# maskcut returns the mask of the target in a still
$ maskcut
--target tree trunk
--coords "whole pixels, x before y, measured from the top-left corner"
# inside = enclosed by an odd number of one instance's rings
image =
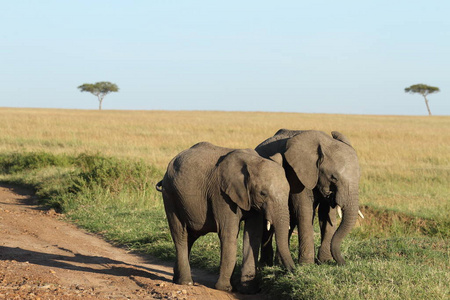
[[[98,98],[99,102],[99,110],[102,110],[102,104],[103,98],[99,96]]]
[[[427,96],[424,96],[425,102],[429,115],[430,117],[432,115],[429,107],[428,101],[426,97]]]

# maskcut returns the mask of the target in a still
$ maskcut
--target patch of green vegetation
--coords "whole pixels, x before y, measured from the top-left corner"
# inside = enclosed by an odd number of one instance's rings
[[[367,206],[362,206],[361,209],[364,212],[365,218],[364,220],[360,219],[357,226],[353,229],[351,233],[355,238],[366,239],[375,237],[380,238],[384,238],[394,236],[419,236],[424,235],[432,237],[439,237],[444,239],[450,237],[450,219],[443,220],[427,219],[409,215],[396,210],[387,210],[379,207]]]
[[[439,221],[443,221],[448,220],[448,212],[450,209],[450,203],[447,198],[449,191],[450,174],[448,164],[438,165],[440,166],[423,166],[417,165],[405,166],[401,168],[396,167],[376,166],[366,167],[363,172],[363,176],[360,185],[360,196],[363,203],[373,207],[376,206],[383,209],[395,210],[402,213],[427,219],[433,219]]]
[[[450,291],[448,284],[450,279],[449,266],[449,243],[442,239],[423,236],[418,238],[403,237],[384,239],[374,239],[362,241],[347,239],[344,246],[348,263],[340,268],[333,263],[319,265],[307,265],[297,266],[293,273],[287,273],[279,267],[265,268],[263,272],[264,291],[273,298],[284,299],[447,299]]]

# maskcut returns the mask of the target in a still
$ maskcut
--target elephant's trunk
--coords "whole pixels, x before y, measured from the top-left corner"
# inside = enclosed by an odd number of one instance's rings
[[[282,264],[290,271],[294,270],[295,264],[290,253],[289,246],[289,214],[287,206],[286,209],[287,213],[281,215],[283,216],[275,220],[273,225],[274,227],[275,236],[277,248]]]
[[[344,265],[346,261],[342,258],[340,247],[342,241],[345,237],[351,230],[354,226],[358,217],[359,206],[358,203],[358,197],[356,193],[356,196],[350,197],[350,201],[344,206],[342,206],[342,219],[341,223],[339,227],[336,231],[331,241],[331,253],[336,262],[340,265]]]

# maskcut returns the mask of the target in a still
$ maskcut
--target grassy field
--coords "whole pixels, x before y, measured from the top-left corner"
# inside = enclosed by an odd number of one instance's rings
[[[431,117],[378,116],[240,112],[92,111],[27,109],[15,109],[1,108],[0,136],[0,153],[41,151],[57,154],[75,155],[87,152],[133,160],[141,159],[163,171],[172,157],[181,151],[200,141],[208,141],[217,145],[235,148],[253,148],[281,128],[296,129],[316,129],[329,133],[334,129],[347,135],[358,153],[362,170],[361,192],[363,204],[395,210],[429,218],[445,218],[450,210],[448,196],[450,177],[450,117]]]
[[[264,272],[264,279],[270,287],[266,292],[273,295],[296,299],[349,298],[377,299],[389,296],[394,299],[417,298],[447,298],[449,291],[449,261],[450,163],[450,117],[371,116],[244,112],[91,111],[0,108],[0,166],[2,170],[0,180],[32,185],[43,200],[61,209],[72,220],[92,231],[101,232],[107,239],[168,259],[173,259],[174,254],[160,196],[152,187],[161,177],[170,159],[180,151],[200,141],[208,141],[218,145],[237,148],[253,148],[281,128],[321,130],[330,133],[333,129],[344,133],[350,140],[358,153],[362,170],[360,197],[366,217],[344,242],[343,251],[350,263],[342,269],[332,265],[299,267],[294,274],[285,275],[278,268],[267,268]],[[218,249],[215,235],[207,235],[194,247],[193,264],[215,271],[218,264]],[[321,294],[320,290],[326,290],[328,295]]]

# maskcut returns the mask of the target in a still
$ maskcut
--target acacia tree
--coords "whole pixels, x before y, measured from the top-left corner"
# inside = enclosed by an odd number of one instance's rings
[[[79,86],[78,89],[82,92],[89,92],[98,97],[99,103],[99,110],[103,109],[102,108],[102,102],[104,98],[108,93],[113,92],[118,92],[119,90],[118,86],[116,84],[109,82],[98,82],[94,84],[88,84],[86,83]]]
[[[410,93],[412,94],[417,93],[421,94],[424,98],[427,109],[430,116],[432,115],[429,107],[428,100],[426,96],[430,94],[435,93],[440,91],[438,87],[429,86],[425,84],[416,84],[411,86],[404,89],[406,93]]]

